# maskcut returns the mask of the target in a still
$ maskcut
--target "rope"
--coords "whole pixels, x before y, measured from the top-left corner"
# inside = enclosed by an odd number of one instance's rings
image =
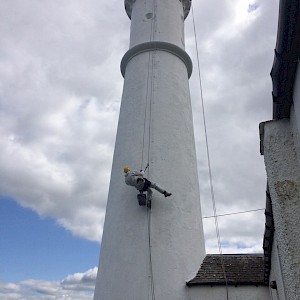
[[[149,50],[148,59],[148,69],[147,76],[146,93],[146,100],[144,114],[144,126],[143,131],[142,148],[142,155],[140,169],[141,170],[143,169],[144,161],[144,155],[145,141],[146,123],[147,112],[148,100],[149,81],[150,73],[150,63],[151,53]],[[148,163],[149,161],[149,150],[148,151]],[[149,149],[149,145],[148,144],[148,149]],[[150,97],[150,101],[151,103],[151,99]]]
[[[153,79],[153,62],[154,60],[153,55],[154,51],[149,51],[148,56],[147,78],[146,89],[146,101],[144,113],[144,123],[142,147],[142,157],[141,162],[140,169],[143,169],[144,163],[144,155],[145,143],[146,123],[148,102],[148,100],[150,98],[150,109],[148,135],[149,135],[148,140],[148,153],[147,157],[148,159],[147,163],[149,164],[150,156],[150,145],[151,139],[150,135],[151,131],[151,120],[152,108],[151,110],[152,102],[152,98],[153,82],[152,77]],[[149,38],[151,42],[154,40],[154,21],[156,9],[156,2],[157,1],[153,0],[152,14],[151,25],[150,34]],[[149,79],[151,78],[150,97],[149,97]],[[151,61],[151,77],[150,75],[150,59]],[[149,175],[149,167],[148,169],[148,177]]]
[[[191,4],[193,21],[194,34],[196,50],[198,71],[199,83],[199,85],[201,98],[202,112],[204,128],[205,135],[206,149],[208,165],[209,173],[210,188],[211,192],[211,198],[213,205],[214,218],[215,222],[216,232],[218,244],[219,252],[221,256],[222,269],[226,285],[226,299],[229,300],[228,289],[228,283],[225,269],[224,260],[222,254],[222,247],[220,237],[220,233],[219,229],[217,213],[214,192],[212,176],[212,171],[211,167],[209,150],[208,139],[207,128],[206,124],[205,111],[203,94],[201,77],[200,66],[200,65],[197,36],[196,31],[195,20],[194,15],[193,4]]]
[[[155,300],[155,292],[153,278],[153,266],[152,262],[151,243],[151,209],[147,209],[147,213],[148,229],[148,238],[149,254],[150,272],[150,278],[151,288],[151,292],[152,300]]]
[[[147,159],[147,163],[149,166],[150,157],[151,135],[152,108],[153,88],[153,75],[154,55],[154,51],[149,52],[148,61],[147,84],[145,112],[144,115],[144,121],[143,144],[141,168],[141,170],[144,162],[145,135],[146,131],[146,123],[148,103],[149,101],[149,117],[148,136]],[[151,248],[152,248],[151,243],[151,208],[147,208],[147,215],[148,237],[149,258],[150,278],[150,286],[151,300],[155,300],[155,289],[153,275],[152,253]],[[150,41],[154,40],[154,23],[156,12],[156,0],[153,0],[152,17],[151,24],[150,37]],[[150,166],[147,171],[148,177],[150,172]],[[151,79],[150,88],[150,93],[149,90],[149,82]],[[151,61],[151,70],[150,67],[150,59]]]
[[[155,55],[156,51],[151,51],[151,83],[150,94],[149,113],[149,118],[148,137],[148,163],[147,161],[148,165],[150,161],[150,156],[151,138],[151,131],[152,111],[152,103],[154,86],[153,75],[153,68]],[[154,28],[156,25],[155,19],[156,17],[157,5],[156,0],[153,0],[153,5],[152,14],[153,12],[151,23],[150,42],[154,40]],[[149,177],[150,168],[149,166],[148,171],[148,175]],[[149,57],[149,61],[150,63],[150,56]],[[149,68],[149,63],[148,65]],[[150,55],[150,51],[149,54]]]

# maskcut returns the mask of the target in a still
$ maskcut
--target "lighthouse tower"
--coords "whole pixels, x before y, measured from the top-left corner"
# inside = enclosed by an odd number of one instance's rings
[[[184,20],[187,16],[191,5],[190,0],[125,0],[125,9],[131,21],[130,47],[123,57],[121,64],[121,71],[124,77],[124,85],[114,155],[97,279],[94,300],[142,300],[146,299],[167,300],[188,299],[188,289],[184,283],[194,277],[205,255],[204,241],[199,196],[199,190],[191,105],[188,79],[192,71],[192,63],[184,48]],[[127,165],[136,170],[144,169],[149,162],[145,177],[173,194],[167,198],[153,189],[152,209],[138,205],[136,188],[125,185],[123,167]]]

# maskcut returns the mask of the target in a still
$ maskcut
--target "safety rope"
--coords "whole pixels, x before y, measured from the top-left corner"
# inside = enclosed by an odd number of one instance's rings
[[[193,21],[194,35],[195,43],[197,59],[198,72],[199,84],[201,98],[202,112],[204,128],[205,135],[206,149],[208,165],[209,173],[210,188],[211,192],[211,198],[213,206],[214,217],[218,244],[219,254],[221,255],[221,259],[222,269],[225,281],[226,287],[226,299],[228,300],[229,299],[228,290],[228,284],[225,267],[224,261],[222,253],[222,248],[219,229],[217,212],[214,191],[212,175],[212,171],[211,167],[209,149],[208,138],[206,122],[204,102],[201,77],[199,56],[197,36],[195,22],[193,6],[193,3],[191,4]]]
[[[145,142],[146,124],[147,113],[148,101],[149,82],[150,74],[150,64],[151,54],[149,51],[148,56],[148,70],[147,75],[146,92],[146,100],[144,112],[144,126],[143,130],[142,147],[142,156],[141,161],[140,170],[142,170],[144,165],[144,156]],[[149,158],[149,150],[148,152],[148,156]],[[148,163],[149,163],[149,159],[148,158]],[[149,144],[148,147],[149,149]],[[151,99],[150,100],[151,102]]]
[[[142,156],[140,168],[142,170],[144,165],[149,164],[150,156],[150,149],[151,135],[150,137],[151,129],[151,124],[152,104],[153,76],[153,62],[154,58],[153,57],[154,51],[149,51],[148,54],[147,80],[146,83],[146,100],[144,112],[144,126],[143,130],[142,149]],[[148,148],[147,163],[144,163],[145,138],[146,132],[146,123],[147,115],[148,101],[150,101],[149,117],[148,138]],[[153,0],[152,14],[150,31],[150,35],[149,37],[150,41],[154,41],[154,23],[156,8],[156,4],[155,0]],[[149,80],[151,80],[150,91],[150,97],[149,94]],[[148,176],[149,174],[149,167],[148,169]],[[150,60],[151,62],[151,69],[150,66]],[[151,70],[151,74],[150,76],[150,72]]]
[[[143,141],[142,152],[142,159],[140,169],[142,170],[144,167],[144,157],[145,143],[146,127],[147,111],[149,98],[150,98],[150,105],[149,120],[148,133],[149,137],[148,140],[148,144],[147,151],[148,149],[147,157],[148,161],[146,165],[150,166],[149,165],[150,155],[150,145],[151,139],[150,141],[151,125],[151,114],[152,86],[153,82],[152,78],[153,74],[153,57],[151,52],[149,52],[148,62],[148,66],[146,92],[146,99],[144,115]],[[152,259],[151,246],[151,208],[147,208],[147,224],[148,244],[149,254],[150,276],[150,284],[151,300],[155,300],[155,295],[153,277]],[[150,93],[150,97],[147,96],[149,96],[149,79],[151,78]],[[150,61],[152,62],[151,65],[151,77],[150,75]],[[148,177],[149,175],[149,168],[148,166],[147,171]],[[151,30],[152,32],[152,24],[151,26]],[[151,33],[151,37],[149,38],[152,38],[152,33]]]
[[[148,55],[148,69],[147,73],[146,96],[146,100],[144,114],[143,142],[141,169],[143,169],[144,164],[149,166],[150,158],[151,134],[152,109],[153,87],[153,73],[154,55],[154,51],[150,51]],[[153,275],[152,253],[151,248],[152,248],[151,243],[151,207],[147,208],[147,223],[148,245],[149,257],[150,279],[150,295],[151,299],[155,300],[155,289]],[[153,0],[152,14],[150,34],[150,41],[154,41],[154,30],[156,11],[156,0]],[[148,134],[147,161],[145,164],[144,160],[145,140],[146,130],[147,111],[149,105],[149,114],[148,118],[149,122],[148,129]],[[150,171],[150,167],[148,167],[147,176],[148,178]]]
[[[147,214],[148,232],[148,240],[149,254],[150,272],[150,288],[151,296],[152,300],[155,300],[155,292],[153,278],[153,266],[152,262],[151,241],[151,209],[147,209]]]

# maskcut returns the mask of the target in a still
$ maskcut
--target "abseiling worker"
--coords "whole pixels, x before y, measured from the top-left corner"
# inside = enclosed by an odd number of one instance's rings
[[[144,177],[144,171],[138,171],[132,170],[127,166],[124,167],[125,179],[125,183],[130,186],[132,186],[139,190],[142,195],[143,192],[147,192],[147,200],[150,201],[152,200],[152,192],[151,188],[153,188],[162,194],[166,197],[168,197],[172,195],[172,194],[163,189],[154,183],[153,183]]]

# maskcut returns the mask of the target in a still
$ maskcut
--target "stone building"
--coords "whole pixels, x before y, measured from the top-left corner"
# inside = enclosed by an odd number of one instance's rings
[[[300,74],[299,70],[300,14],[300,0],[280,0],[278,30],[274,61],[271,73],[273,84],[273,120],[265,122],[260,124],[261,152],[264,156],[268,183],[266,195],[266,224],[263,245],[265,257],[265,280],[269,280],[271,297],[275,300],[293,300],[300,299],[300,180]]]

